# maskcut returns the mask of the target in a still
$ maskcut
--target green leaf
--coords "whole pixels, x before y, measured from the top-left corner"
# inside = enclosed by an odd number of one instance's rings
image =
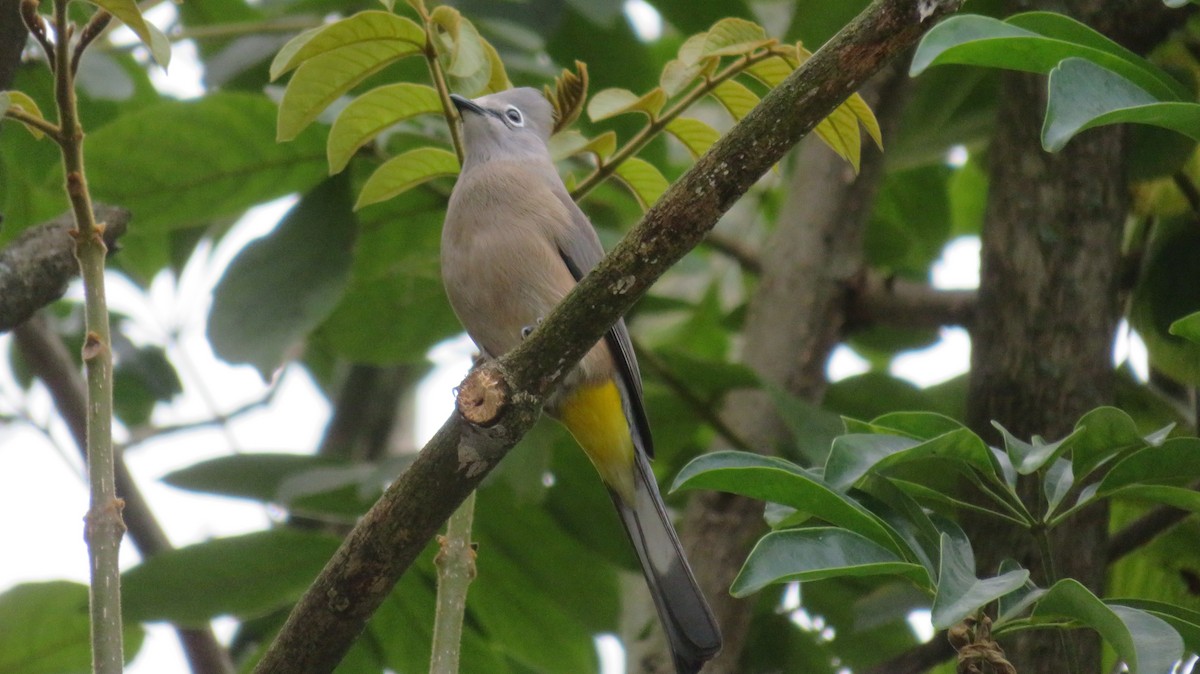
[[[64,581],[17,584],[0,594],[0,674],[56,674],[91,671],[90,627],[88,589],[86,585]],[[140,648],[144,637],[144,629],[134,620],[126,620],[122,631],[125,660],[130,661]]]
[[[491,43],[481,37],[480,39],[489,63],[489,77],[483,89],[483,93],[495,93],[512,88],[512,83],[508,76],[502,60],[499,53]]]
[[[951,63],[996,67],[1045,74],[1066,58],[1080,57],[1122,75],[1160,100],[1173,101],[1186,100],[1191,97],[1182,86],[1156,67],[1089,28],[1065,16],[1043,12],[1016,15],[1005,21],[974,15],[963,15],[952,17],[931,29],[920,42],[910,69],[910,74],[917,75],[930,66]]]
[[[106,10],[132,30],[149,49],[154,60],[163,68],[167,68],[170,60],[171,50],[170,43],[166,36],[152,24],[145,21],[135,0],[88,0],[94,4]]]
[[[761,60],[746,69],[747,73],[769,87],[774,88],[784,81],[794,70],[793,65],[783,57],[777,56]]]
[[[734,80],[728,80],[716,86],[712,94],[735,120],[739,121],[755,107],[759,101],[758,96],[744,85]]]
[[[485,46],[486,42],[479,34],[473,24],[452,7],[442,5],[435,8],[431,15],[431,22],[443,31],[436,34],[435,41],[439,43],[438,51],[441,64],[451,83],[453,89],[469,97],[474,97],[483,91],[491,81],[493,60]]]
[[[1046,117],[1042,132],[1042,144],[1047,151],[1055,152],[1063,148],[1068,141],[1082,131],[1100,126],[1119,123],[1136,123],[1163,127],[1185,135],[1194,140],[1200,140],[1200,105],[1184,102],[1159,102],[1150,94],[1120,75],[1081,58],[1070,58],[1061,62],[1050,74]]]
[[[678,59],[684,66],[694,66],[700,63],[703,58],[703,49],[707,39],[707,31],[691,35],[684,41],[677,53]]]
[[[810,581],[830,578],[897,574],[919,579],[925,577],[925,570],[922,566],[905,561],[892,552],[853,532],[838,528],[818,527],[767,533],[754,547],[730,589],[730,593],[736,597],[745,597],[771,584],[793,581]]]
[[[628,188],[635,197],[642,209],[646,210],[656,202],[669,187],[669,183],[659,170],[653,165],[636,157],[628,157],[615,168],[615,177]]]
[[[1194,342],[1200,343],[1200,312],[1196,312],[1188,315],[1173,322],[1169,328],[1169,333],[1175,335],[1188,339]]]
[[[182,385],[177,373],[162,347],[152,344],[138,347],[122,333],[114,333],[112,344],[115,362],[113,374],[113,399],[116,415],[128,426],[132,426],[147,423],[156,403],[169,400],[182,391]]]
[[[382,491],[384,485],[412,461],[409,456],[380,463],[348,462],[309,455],[263,453],[225,456],[198,463],[167,475],[164,481],[180,488],[253,500],[284,506],[290,511],[316,517],[353,518],[366,512]]]
[[[343,169],[357,150],[387,128],[399,122],[423,114],[438,114],[442,112],[442,104],[439,95],[431,86],[410,83],[397,83],[376,88],[356,98],[336,118],[329,133],[327,144],[327,156],[331,175]]]
[[[583,153],[592,153],[601,161],[607,160],[616,149],[617,137],[614,131],[607,131],[593,138],[588,138],[572,128],[552,136],[548,145],[551,155],[556,161],[568,158]]]
[[[250,363],[267,380],[306,335],[327,317],[340,300],[348,282],[357,223],[350,205],[348,177],[336,176],[318,186],[293,207],[273,231],[247,245],[232,261],[215,289],[207,327],[207,335],[216,354],[228,363]]]
[[[1195,512],[1200,512],[1200,491],[1195,490],[1191,485],[1200,475],[1200,438],[1172,438],[1157,446],[1150,446],[1129,455],[1116,464],[1098,485],[1095,497],[1120,497],[1148,500]]]
[[[957,623],[992,601],[1024,586],[1029,577],[1029,572],[1024,569],[1011,570],[996,577],[982,580],[975,577],[975,560],[969,541],[964,537],[958,539],[943,532],[940,541],[940,565],[931,618],[935,629],[945,629]]]
[[[948,433],[964,429],[964,425],[955,419],[936,412],[918,411],[900,411],[886,413],[877,417],[870,422],[870,427],[876,432],[907,435],[918,440],[929,440]]]
[[[623,114],[637,112],[647,115],[652,121],[657,119],[659,114],[666,102],[667,96],[662,87],[657,87],[641,97],[626,89],[611,88],[602,90],[593,95],[587,106],[588,115],[594,121],[599,121]]]
[[[372,173],[363,187],[354,208],[358,210],[366,206],[390,199],[434,178],[457,175],[459,171],[457,156],[442,148],[424,147],[405,152],[387,161]]]
[[[926,510],[896,482],[887,478],[874,476],[864,482],[861,489],[864,494],[857,498],[868,509],[887,524],[907,549],[901,551],[906,559],[919,562],[926,569],[929,582],[928,589],[933,590],[933,581],[938,575],[939,542],[941,533]]]
[[[472,621],[496,641],[496,648],[538,671],[588,672],[598,670],[597,656],[591,636],[616,623],[620,612],[619,567],[592,559],[583,584],[576,562],[592,557],[592,553],[544,508],[530,506],[506,489],[484,489],[479,493],[475,529],[480,551],[478,580],[471,587],[469,606]]]
[[[851,164],[855,173],[859,173],[861,153],[861,136],[857,117],[853,112],[844,106],[839,106],[835,111],[819,123],[814,129],[819,138],[831,149],[837,154]]]
[[[1131,454],[1115,464],[1100,483],[1099,494],[1107,494],[1124,487],[1141,484],[1186,485],[1200,477],[1200,438],[1179,437],[1167,440],[1160,445],[1147,447]]]
[[[96,199],[125,206],[136,214],[137,224],[129,235],[197,225],[240,213],[249,206],[314,186],[325,176],[323,142],[319,134],[306,133],[288,145],[279,145],[270,139],[276,111],[270,101],[258,94],[216,92],[192,101],[164,101],[124,115],[88,135],[87,144],[89,166],[99,169],[89,173],[89,182]]]
[[[303,593],[340,544],[338,538],[322,534],[281,528],[238,536],[217,539],[166,552],[144,561],[122,575],[123,605],[128,617],[140,621],[166,620],[189,626],[203,625],[216,616],[229,614],[241,617],[258,616],[289,605]]]
[[[1032,444],[1019,439],[1014,436],[997,421],[993,421],[992,425],[1001,432],[1007,453],[1019,474],[1028,475],[1040,470],[1044,465],[1058,456],[1069,447],[1070,436],[1054,443],[1046,443],[1041,437],[1034,437]],[[1075,432],[1079,432],[1078,427]]]
[[[682,117],[677,117],[667,124],[666,131],[674,136],[684,144],[694,159],[698,158],[708,150],[720,137],[720,133],[707,124],[697,119]]]
[[[359,213],[361,233],[352,268],[350,285],[341,302],[314,337],[314,345],[358,362],[392,365],[398,363],[424,363],[427,351],[438,342],[461,332],[461,328],[446,299],[439,271],[439,251],[441,227],[445,213],[445,196],[430,190],[414,189],[396,198],[362,209]]]
[[[709,66],[710,62],[704,62],[688,65],[677,59],[668,62],[663,68],[659,83],[660,87],[668,97],[677,95],[694,82]]]
[[[1073,472],[1077,479],[1083,479],[1096,468],[1114,456],[1126,450],[1144,446],[1145,442],[1138,431],[1137,425],[1127,413],[1114,407],[1100,407],[1085,414],[1077,423],[1074,430],[1065,443],[1064,452],[1070,454],[1073,466]]]
[[[39,107],[31,97],[20,91],[8,90],[10,91],[0,91],[0,122],[4,119],[6,110],[17,109],[39,120],[46,121]],[[24,128],[37,139],[44,137],[44,133],[36,127],[21,123]]]
[[[833,439],[844,432],[844,425],[836,414],[795,395],[776,384],[766,381],[763,385],[782,420],[791,434],[792,441],[799,455],[811,465],[823,464],[827,457]]]
[[[1157,218],[1150,244],[1143,257],[1129,312],[1130,323],[1146,343],[1151,367],[1164,372],[1181,383],[1200,384],[1200,344],[1170,333],[1169,329],[1174,322],[1200,310],[1200,284],[1195,283],[1195,270],[1200,263],[1200,228],[1195,227],[1195,220],[1189,216]]]
[[[725,451],[702,455],[685,466],[676,477],[671,491],[700,488],[731,492],[757,499],[790,506],[827,522],[844,528],[890,549],[899,550],[892,534],[880,520],[851,498],[834,490],[806,471],[782,459],[739,452]]]
[[[257,500],[266,503],[277,502],[280,485],[287,479],[307,471],[345,464],[322,457],[281,453],[246,453],[205,460],[167,474],[162,481],[179,488],[195,491]]]
[[[968,429],[961,428],[923,442],[897,436],[854,434],[845,435],[835,439],[825,469],[825,481],[837,490],[849,488],[870,471],[878,472],[894,466],[913,461],[929,459],[951,459],[963,466],[969,466],[985,476],[995,478],[999,473],[999,467],[987,447],[980,438]]]
[[[319,54],[305,61],[299,66],[289,82],[279,106],[276,139],[280,141],[292,140],[332,103],[363,80],[398,59],[419,53],[421,48],[399,38],[361,41]]]
[[[1027,581],[1022,587],[998,598],[995,615],[998,622],[1012,620],[1020,615],[1039,598],[1044,594],[1045,590],[1040,589],[1031,581]],[[1004,558],[999,565],[999,573],[1004,574],[1023,568],[1016,561],[1010,558]]]
[[[700,48],[701,58],[746,54],[773,42],[762,27],[748,20],[736,18],[725,18],[714,24],[705,34],[704,40]]]
[[[395,43],[406,44],[414,50],[423,49],[425,42],[425,33],[421,26],[409,19],[384,11],[370,10],[360,12],[331,24],[305,31],[291,40],[280,49],[270,67],[270,77],[272,81],[310,59],[344,47],[369,43],[387,44],[393,49],[398,47]]]
[[[1075,481],[1071,463],[1064,459],[1056,459],[1047,471],[1043,483],[1043,487],[1046,498],[1045,518],[1050,518],[1074,485]]]
[[[1200,653],[1200,612],[1166,602],[1160,601],[1131,598],[1108,599],[1107,604],[1123,606],[1144,611],[1165,621],[1183,637],[1185,647],[1190,654]]]
[[[1183,657],[1183,641],[1177,632],[1165,621],[1141,610],[1119,605],[1107,605],[1074,579],[1065,579],[1056,583],[1039,600],[1033,614],[1035,617],[1060,616],[1071,618],[1095,630],[1113,648],[1128,667],[1131,674],[1163,674],[1173,671],[1174,663]]]
[[[875,144],[878,149],[883,150],[883,144],[882,133],[877,119],[869,106],[860,94],[854,93],[839,107],[848,109],[854,114],[860,124]]]

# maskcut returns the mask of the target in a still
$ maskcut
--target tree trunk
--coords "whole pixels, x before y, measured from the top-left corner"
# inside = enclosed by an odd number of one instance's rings
[[[1113,401],[1112,342],[1119,315],[1118,266],[1122,226],[1128,205],[1123,173],[1125,144],[1123,129],[1109,128],[1084,133],[1055,155],[1041,149],[1039,138],[1045,106],[1045,78],[1008,73],[1003,77],[997,131],[990,150],[990,191],[983,234],[981,277],[968,400],[968,424],[992,443],[1000,440],[990,421],[996,420],[1021,439],[1037,434],[1053,440],[1067,435],[1084,412]],[[970,532],[977,549],[980,575],[994,575],[1001,558],[1012,557],[1033,571],[1035,582],[1045,587],[1060,577],[1073,577],[1098,594],[1103,590],[1107,509],[1098,506],[1084,511],[1051,534],[1052,566],[1042,559],[1028,534],[988,522],[974,523]],[[1006,646],[1011,660],[1021,674],[1101,671],[1099,642],[1094,633],[1025,632]],[[1034,480],[1020,484],[1021,496],[1035,513],[1044,510]]]

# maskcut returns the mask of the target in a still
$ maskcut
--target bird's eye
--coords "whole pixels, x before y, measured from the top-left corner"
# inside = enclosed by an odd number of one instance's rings
[[[523,117],[519,109],[513,106],[509,106],[505,111],[504,115],[511,124],[518,127],[523,126]]]

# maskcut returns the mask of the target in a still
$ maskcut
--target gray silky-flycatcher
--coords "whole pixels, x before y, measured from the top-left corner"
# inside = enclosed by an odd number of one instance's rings
[[[568,194],[546,146],[554,124],[551,104],[534,88],[518,88],[471,100],[455,95],[451,97],[462,118],[465,156],[461,172],[451,195],[442,236],[441,261],[443,279],[452,308],[485,357],[498,357],[516,346],[604,255],[593,225]],[[546,411],[566,426],[600,473],[636,552],[669,643],[676,670],[681,674],[694,674],[721,649],[721,636],[711,611],[688,566],[651,471],[652,440],[643,402],[640,374],[627,327],[622,319],[589,351],[546,401]]]

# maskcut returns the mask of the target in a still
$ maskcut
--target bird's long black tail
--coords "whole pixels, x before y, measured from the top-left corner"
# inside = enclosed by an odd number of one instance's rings
[[[623,524],[635,549],[667,638],[678,674],[697,674],[704,663],[720,652],[722,641],[718,626],[684,556],[676,533],[668,517],[651,469],[641,451],[635,453],[635,502],[631,504],[610,488],[610,493],[619,512]]]

